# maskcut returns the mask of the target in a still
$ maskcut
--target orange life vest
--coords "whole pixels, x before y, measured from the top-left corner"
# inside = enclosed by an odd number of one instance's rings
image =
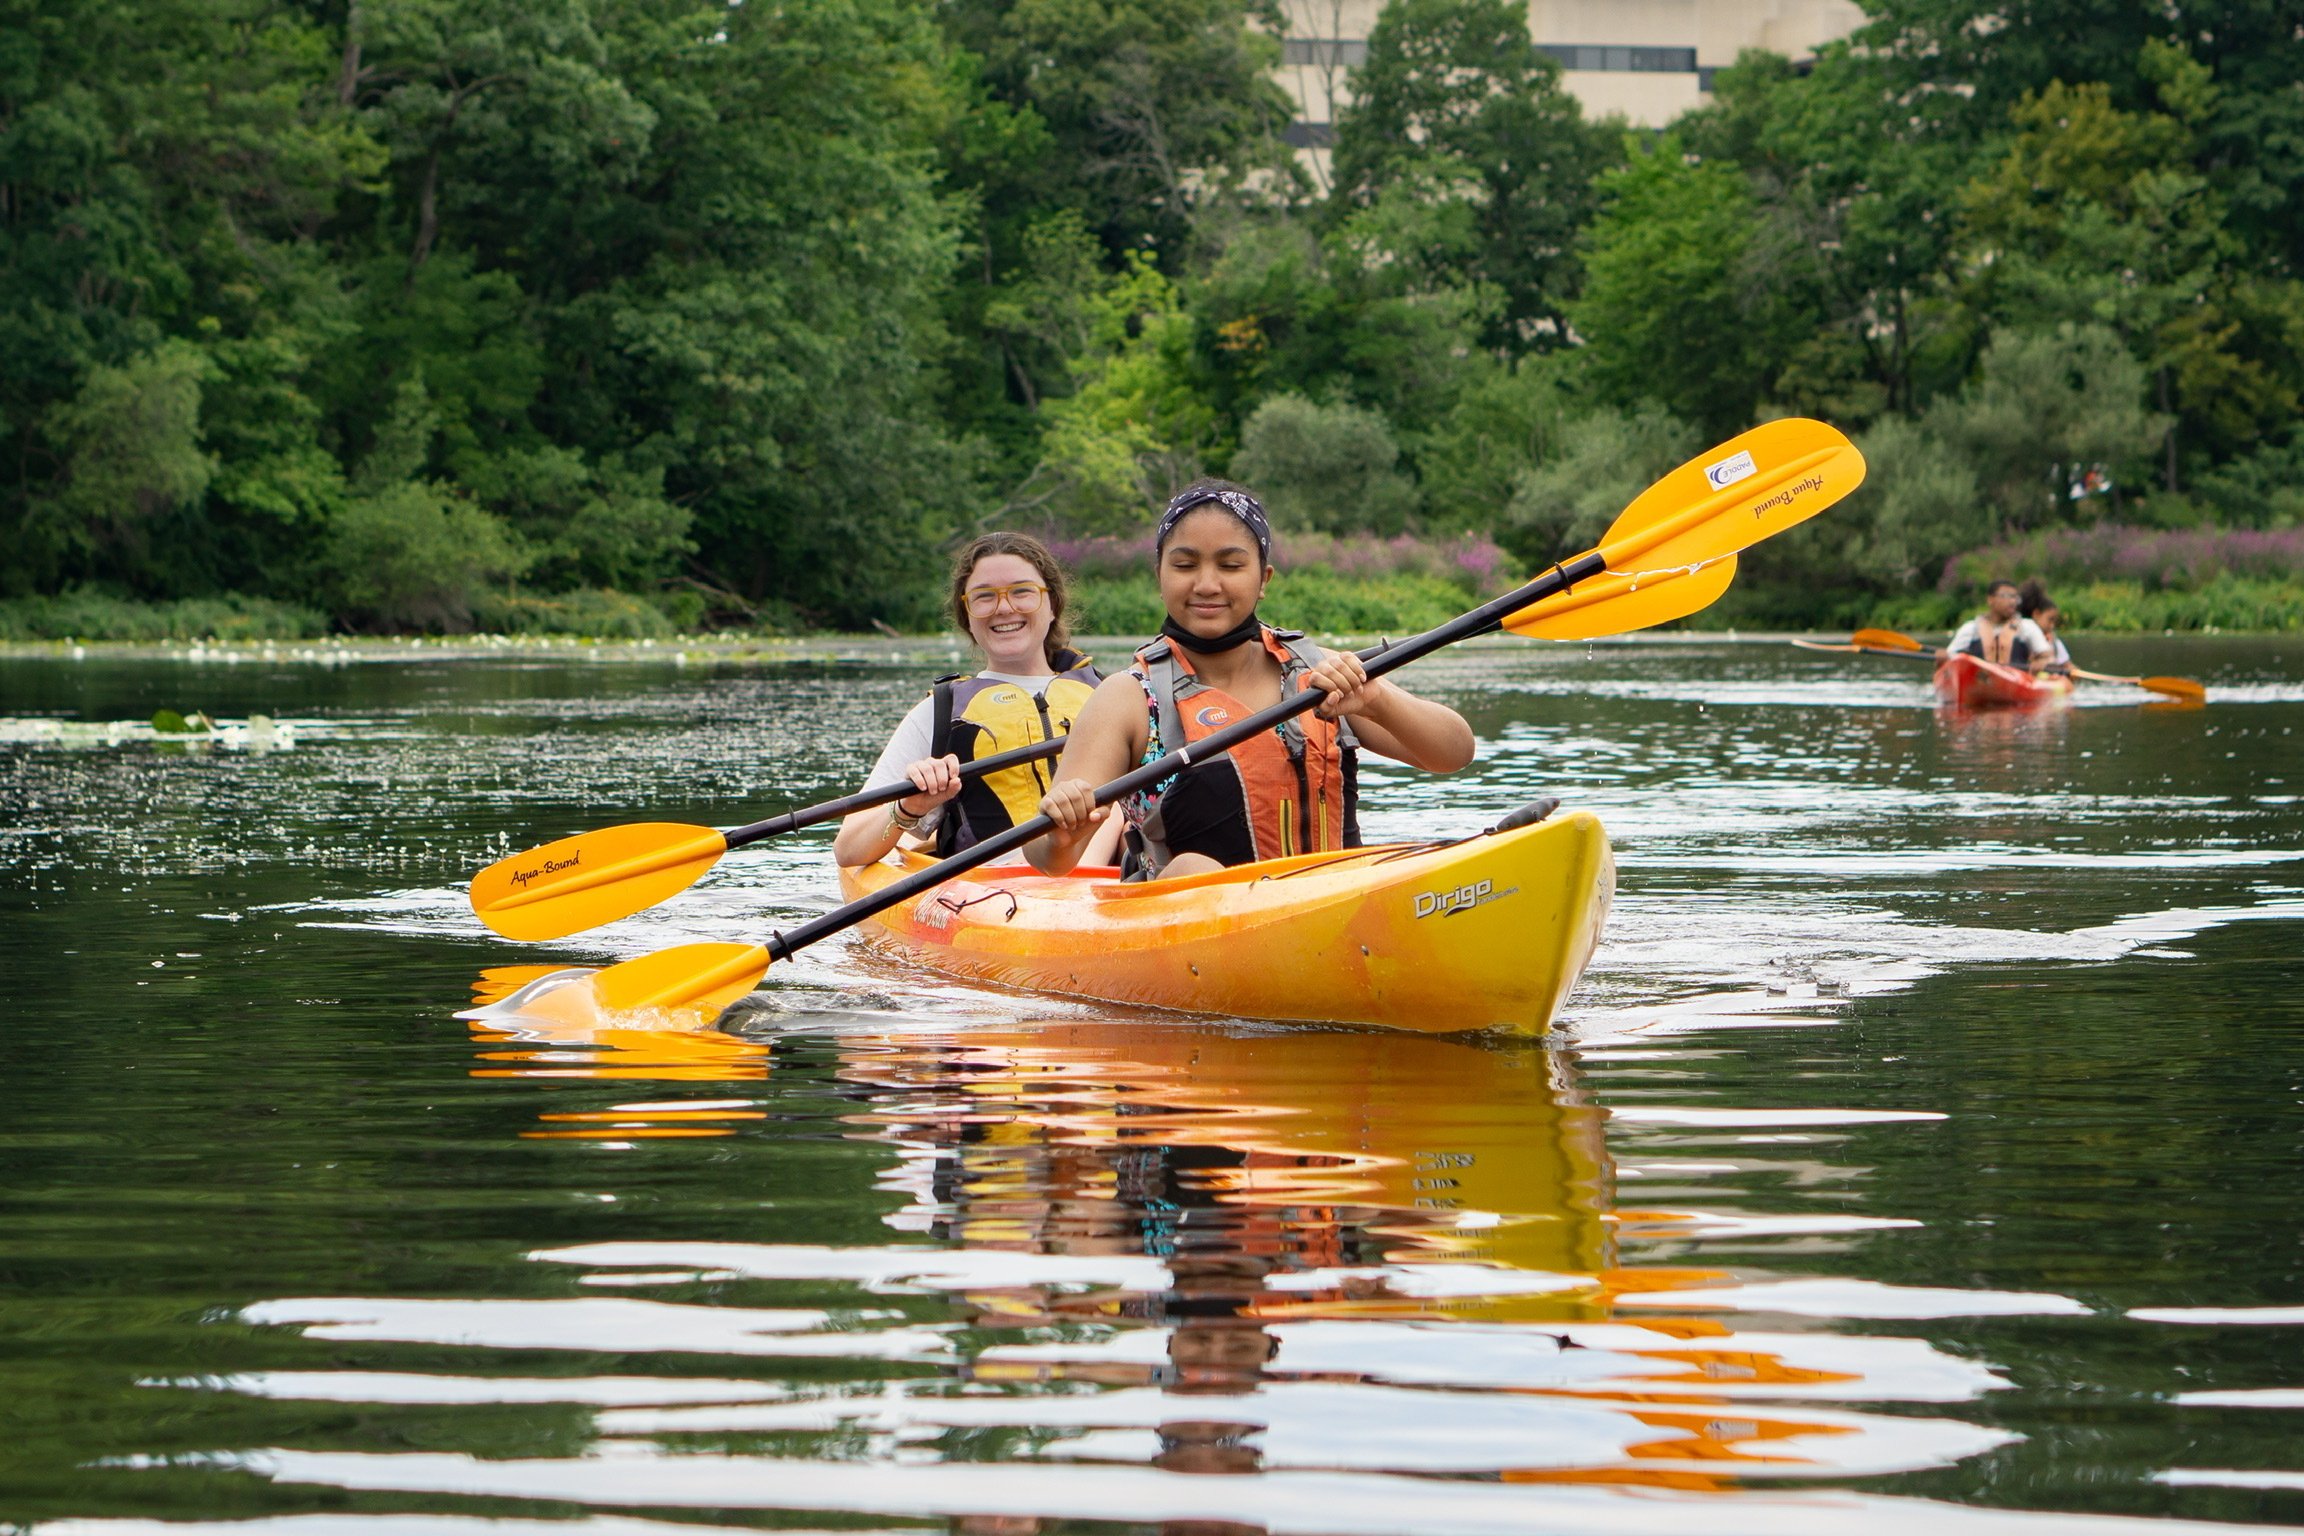
[[[1130,807],[1131,841],[1142,862],[1156,875],[1178,852],[1200,852],[1229,865],[1360,845],[1356,800],[1357,742],[1347,722],[1323,720],[1307,711],[1235,747],[1228,753],[1190,766]],[[1196,743],[1256,711],[1199,679],[1188,652],[1163,639],[1139,652],[1132,670],[1146,690],[1158,753]],[[1282,699],[1302,692],[1302,677],[1321,657],[1299,634],[1263,627],[1261,643],[1282,669]]]
[[[2031,646],[2021,635],[2017,621],[1996,625],[1987,617],[1978,617],[1975,637],[1966,649],[1983,660],[2016,667],[2025,667],[2030,659]]]

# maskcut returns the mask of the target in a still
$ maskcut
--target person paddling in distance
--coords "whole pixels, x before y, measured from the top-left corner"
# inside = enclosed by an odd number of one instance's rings
[[[2040,670],[2051,674],[2068,677],[2072,675],[2073,664],[2070,652],[2059,636],[2061,610],[2048,595],[2041,580],[2035,578],[2026,580],[2019,591],[2019,614],[2032,620],[2042,633],[2045,643],[2045,658]]]
[[[974,674],[943,678],[901,721],[871,769],[868,785],[909,778],[919,793],[846,816],[834,841],[834,856],[843,867],[875,863],[908,838],[945,856],[1032,817],[1053,776],[1047,762],[1027,764],[972,778],[962,776],[965,762],[1066,734],[1102,679],[1088,658],[1069,645],[1067,581],[1062,567],[1039,540],[1012,531],[983,534],[959,552],[950,577],[949,609],[953,622],[980,650],[986,665]],[[1117,833],[1102,846],[1107,858]]]
[[[1953,652],[1965,652],[1987,661],[2038,672],[2048,664],[2051,647],[2037,623],[2020,613],[2021,595],[2016,583],[2004,579],[1991,582],[1988,588],[1986,613],[1965,622],[1953,634],[1947,648]]]
[[[1452,772],[1470,763],[1476,746],[1469,726],[1453,709],[1414,697],[1386,679],[1369,680],[1357,655],[1325,650],[1261,622],[1257,610],[1271,579],[1271,532],[1265,508],[1247,488],[1220,480],[1199,480],[1176,495],[1164,509],[1155,537],[1156,576],[1167,616],[1158,639],[1138,653],[1130,671],[1103,682],[1076,722],[1052,788],[1039,804],[1056,828],[1025,847],[1032,864],[1050,874],[1074,869],[1111,809],[1094,807],[1094,788],[1310,687],[1328,695],[1316,708],[1122,802],[1132,871],[1170,879],[1258,860],[1357,845],[1356,750],[1362,746],[1430,772]]]

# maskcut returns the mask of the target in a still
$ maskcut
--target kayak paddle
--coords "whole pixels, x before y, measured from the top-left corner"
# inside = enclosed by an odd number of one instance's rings
[[[1793,418],[1764,424],[1683,465],[1638,497],[1613,524],[1599,547],[1551,568],[1535,580],[1421,635],[1358,653],[1371,680],[1461,639],[1505,628],[1520,633],[1576,638],[1636,628],[1695,611],[1720,593],[1719,571],[1738,551],[1821,512],[1861,484],[1863,458],[1844,435],[1819,421]],[[702,943],[671,948],[606,968],[589,978],[593,1001],[604,1014],[650,1009],[692,1011],[709,1018],[755,989],[771,963],[1025,845],[1054,827],[1042,814],[760,944]],[[1317,706],[1325,693],[1310,688],[1098,787],[1094,803],[1106,806]],[[1574,588],[1588,581],[1602,596],[1583,600]]]
[[[2102,674],[2073,667],[2073,676],[2090,680],[2136,686],[2177,699],[2198,703],[2206,702],[2207,691],[2202,683],[2191,679],[2168,676],[2139,677]]]
[[[690,824],[655,822],[620,825],[568,837],[498,860],[475,874],[468,889],[472,909],[485,925],[504,937],[522,941],[552,940],[612,922],[659,904],[689,887],[731,849],[888,803],[918,791],[904,779],[725,831]],[[962,765],[966,777],[1051,757],[1060,752],[1067,738],[1059,736]]]
[[[1942,659],[1944,653],[1907,637],[1880,630],[1861,630],[1848,642],[1828,642],[1795,637],[1789,642],[1797,647],[1815,651],[1885,655],[1933,662]],[[1879,641],[1880,636],[1891,636],[1902,644],[1886,644]]]
[[[2206,689],[2199,681],[2178,677],[2140,677],[2108,675],[2073,667],[2071,675],[2083,679],[2132,685],[2190,702],[2206,702]],[[1852,648],[1873,653],[1917,654],[1935,658],[1942,653],[1907,635],[1892,630],[1860,629],[1852,636]]]

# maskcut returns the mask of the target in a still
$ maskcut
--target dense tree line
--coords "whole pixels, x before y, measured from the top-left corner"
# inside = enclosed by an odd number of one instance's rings
[[[1928,586],[1957,551],[2065,523],[2284,526],[2304,517],[2304,34],[2280,0],[2111,4],[2096,0],[1867,0],[1870,25],[1805,68],[1755,53],[1719,75],[1711,101],[1658,135],[1583,116],[1511,0],[1394,0],[1380,15],[1322,182],[1284,144],[1277,13],[1251,0],[744,0],[0,0],[0,596],[81,588],[152,600],[244,591],[311,603],[351,628],[509,623],[550,593],[624,591],[683,619],[854,624],[924,617],[940,549],[989,523],[1127,534],[1178,480],[1211,469],[1259,483],[1287,522],[1324,533],[1489,533],[1531,563],[1587,540],[1642,483],[1704,443],[1773,413],[1820,414],[1857,434],[1875,477],[1846,512],[1769,547],[1753,573],[1785,594]]]

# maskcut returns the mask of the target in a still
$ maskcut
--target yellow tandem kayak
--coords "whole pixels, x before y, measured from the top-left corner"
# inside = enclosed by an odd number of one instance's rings
[[[1446,843],[1382,845],[1273,860],[1175,880],[1123,883],[1110,868],[1051,878],[1021,864],[980,867],[877,915],[866,931],[877,943],[950,974],[1025,989],[1125,1003],[1244,1017],[1374,1024],[1434,1033],[1489,1029],[1542,1034],[1579,977],[1596,944],[1613,898],[1615,863],[1601,823],[1589,813],[1571,813],[1531,825]],[[845,898],[853,902],[930,863],[918,854],[840,872]]]

